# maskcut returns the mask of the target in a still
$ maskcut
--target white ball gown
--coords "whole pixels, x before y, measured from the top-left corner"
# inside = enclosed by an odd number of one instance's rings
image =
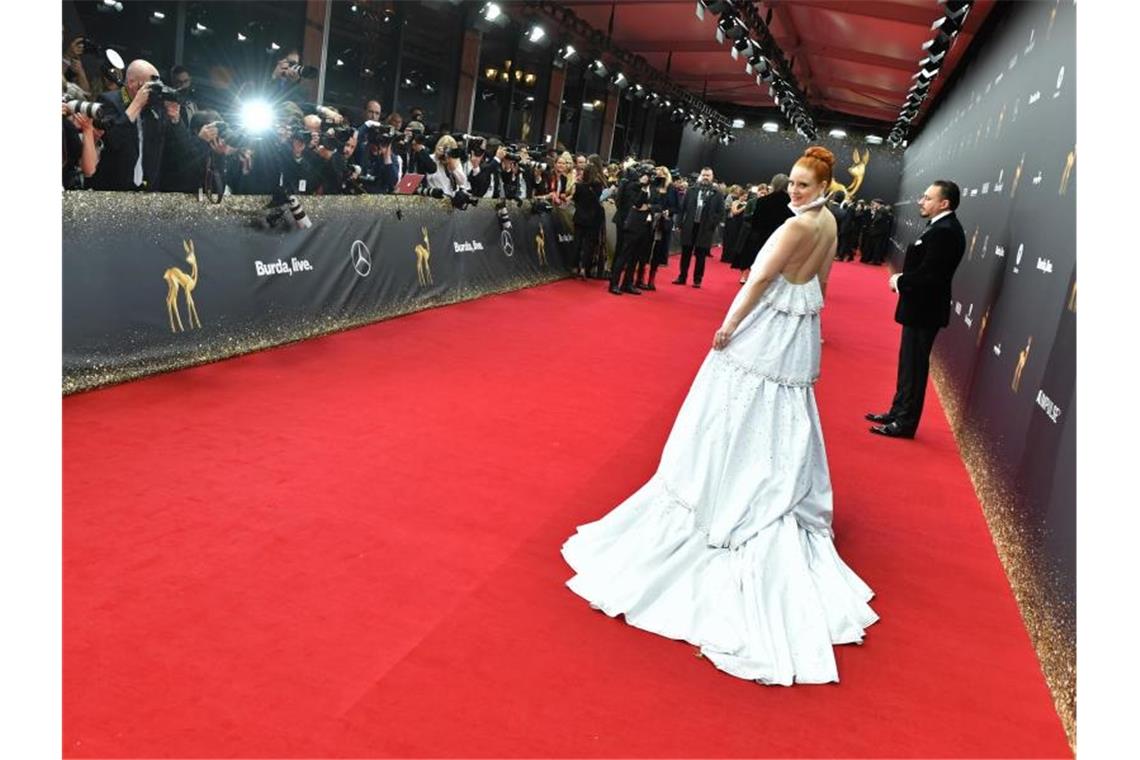
[[[832,488],[813,386],[819,375],[821,290],[817,277],[799,285],[777,276],[722,350],[712,350],[705,359],[678,414],[653,477],[601,520],[580,526],[561,551],[576,574],[566,584],[598,610],[644,630],[699,646],[701,653],[725,673],[766,684],[823,683],[839,681],[832,645],[862,642],[865,628],[879,619],[868,604],[874,593],[840,558],[832,542]],[[783,226],[771,235],[757,259],[762,261],[784,231]],[[732,308],[745,296],[742,288]]]

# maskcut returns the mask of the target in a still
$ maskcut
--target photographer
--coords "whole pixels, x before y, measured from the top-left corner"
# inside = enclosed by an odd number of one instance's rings
[[[528,197],[528,186],[519,165],[521,157],[519,153],[514,150],[504,147],[500,147],[497,153],[498,160],[500,167],[498,189],[493,193],[495,198],[520,202]]]
[[[468,141],[469,147],[469,157],[463,168],[470,184],[472,196],[479,198],[495,196],[495,189],[501,181],[499,164],[494,156],[488,156],[486,150],[486,142],[481,138],[472,138]]]
[[[651,209],[653,214],[652,241],[648,251],[648,260],[643,259],[638,261],[635,287],[643,290],[656,291],[655,281],[658,268],[668,264],[669,248],[671,240],[674,214],[680,209],[672,203],[672,175],[665,166],[657,166],[650,184]],[[648,279],[646,279],[646,268],[648,264]]]
[[[363,175],[361,179],[365,191],[370,194],[388,194],[394,192],[400,177],[400,167],[399,156],[395,154],[394,141],[400,139],[399,134],[393,134],[390,128],[376,121],[367,121],[363,127],[363,144],[357,148],[358,159]]]
[[[436,173],[439,167],[431,152],[427,148],[426,143],[427,139],[422,123],[416,122],[410,122],[404,127],[403,156],[403,172],[421,174],[427,176]]]
[[[433,154],[434,162],[438,169],[426,177],[427,184],[431,188],[442,190],[445,196],[452,197],[461,189],[469,193],[471,188],[461,165],[463,151],[459,148],[455,139],[449,135],[444,135],[437,141]]]
[[[317,70],[302,65],[299,51],[293,47],[284,57],[279,59],[272,73],[266,94],[268,98],[276,102],[285,101],[295,101],[304,99],[301,89],[301,78],[309,78]]]
[[[82,189],[95,173],[98,165],[102,130],[96,128],[94,120],[79,113],[73,113],[65,103],[62,110],[63,118],[63,189],[68,190]]]
[[[310,194],[315,192],[319,183],[319,168],[317,164],[318,158],[309,146],[312,142],[312,133],[304,127],[294,127],[291,132],[289,152],[281,162],[281,186],[299,194]]]
[[[649,247],[652,241],[653,217],[651,202],[650,182],[654,169],[649,163],[631,167],[632,180],[628,177],[621,196],[629,210],[621,219],[621,240],[610,277],[609,292],[614,295],[627,294],[640,295],[642,291],[634,286],[634,274],[638,262],[647,258]]]
[[[127,68],[125,87],[112,93],[104,93],[98,101],[103,107],[101,118],[105,126],[104,148],[94,180],[95,188],[105,190],[134,190],[157,191],[162,189],[161,172],[163,153],[168,137],[180,131],[185,133],[186,127],[180,120],[181,109],[173,90],[162,84],[156,68],[146,60],[131,61]]]
[[[64,52],[62,73],[65,83],[74,83],[89,96],[92,92],[90,84],[82,60],[85,50],[85,37],[76,37],[70,41]]]

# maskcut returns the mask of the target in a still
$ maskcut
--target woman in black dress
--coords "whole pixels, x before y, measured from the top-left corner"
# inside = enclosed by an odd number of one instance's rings
[[[651,210],[653,217],[653,237],[648,264],[649,272],[646,280],[646,263],[641,263],[638,268],[636,286],[643,290],[656,291],[655,280],[658,267],[667,266],[674,218],[679,210],[675,194],[672,190],[672,175],[665,166],[657,166],[650,188]]]
[[[575,239],[577,243],[577,277],[585,280],[588,273],[596,266],[601,230],[604,220],[604,211],[600,201],[600,197],[605,186],[604,178],[596,164],[587,162],[583,168],[581,181],[574,184],[572,197],[574,205],[573,223]]]

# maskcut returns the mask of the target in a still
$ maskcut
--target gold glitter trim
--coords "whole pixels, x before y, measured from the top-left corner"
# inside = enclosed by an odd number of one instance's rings
[[[1076,754],[1076,624],[1075,605],[1069,603],[1055,590],[1060,585],[1046,558],[1037,550],[1022,516],[1017,495],[1009,490],[999,468],[999,458],[981,424],[964,414],[957,400],[964,397],[959,393],[951,374],[936,358],[932,356],[931,373],[940,401],[948,419],[962,459],[970,476],[997,551],[1040,664],[1071,749]]]

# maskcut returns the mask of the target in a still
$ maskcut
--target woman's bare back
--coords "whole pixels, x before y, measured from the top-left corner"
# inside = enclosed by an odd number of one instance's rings
[[[804,284],[817,275],[825,282],[834,256],[837,235],[835,218],[825,206],[818,209],[805,212],[785,223],[789,225],[795,225],[806,237],[808,243],[795,250],[780,273],[785,279],[794,284]]]

